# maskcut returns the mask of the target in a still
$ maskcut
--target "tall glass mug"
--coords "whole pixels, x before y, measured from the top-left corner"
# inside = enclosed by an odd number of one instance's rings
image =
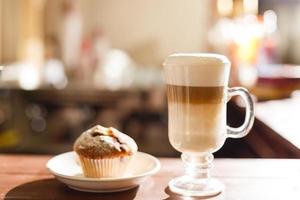
[[[190,54],[175,54],[168,56],[163,64],[165,79],[167,86],[168,108],[168,134],[171,145],[178,151],[182,153],[181,157],[184,164],[185,174],[186,175],[172,179],[169,183],[170,190],[176,193],[188,196],[210,196],[218,194],[224,190],[224,185],[216,179],[210,177],[210,170],[212,166],[213,156],[212,154],[221,148],[227,137],[238,138],[245,136],[252,127],[254,120],[254,113],[253,102],[249,94],[246,89],[239,87],[227,88],[230,71],[230,62],[225,56],[214,54],[208,54],[192,53]],[[226,121],[226,104],[232,96],[240,95],[246,104],[246,112],[244,124],[240,127],[234,128],[227,126]]]

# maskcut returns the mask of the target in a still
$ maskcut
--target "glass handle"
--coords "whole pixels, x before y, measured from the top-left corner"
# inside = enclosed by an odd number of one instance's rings
[[[247,89],[240,87],[234,87],[232,88],[228,88],[228,99],[229,99],[234,96],[241,96],[241,97],[245,103],[246,107],[245,121],[244,122],[240,127],[235,128],[228,126],[227,127],[227,136],[231,138],[240,138],[246,136],[249,132],[253,125],[254,121],[254,103]]]

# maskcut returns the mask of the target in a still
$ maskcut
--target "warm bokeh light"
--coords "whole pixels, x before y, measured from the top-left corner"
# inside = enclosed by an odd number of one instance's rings
[[[219,0],[217,1],[217,5],[218,13],[222,16],[227,16],[231,14],[233,10],[233,0]]]
[[[243,0],[243,6],[246,14],[257,14],[258,12],[258,4],[259,0]]]
[[[276,13],[272,10],[268,10],[263,13],[263,23],[265,30],[265,32],[270,33],[268,34],[273,33],[277,30],[277,17]]]
[[[20,67],[19,77],[19,81],[20,87],[26,90],[30,90],[37,89],[39,85],[40,81],[40,75],[38,67],[32,63],[28,62],[27,63],[25,62],[26,63],[22,63],[18,66]]]

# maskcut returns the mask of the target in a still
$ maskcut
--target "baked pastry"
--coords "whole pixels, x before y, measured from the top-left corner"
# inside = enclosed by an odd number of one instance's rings
[[[78,156],[83,170],[84,176],[96,178],[97,177],[118,177],[122,176],[126,174],[129,163],[132,158],[137,151],[137,146],[134,140],[127,135],[121,132],[114,128],[108,128],[98,125],[97,125],[82,133],[75,142],[73,147]]]

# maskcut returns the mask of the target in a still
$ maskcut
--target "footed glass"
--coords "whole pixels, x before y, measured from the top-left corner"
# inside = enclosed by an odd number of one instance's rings
[[[184,175],[173,179],[169,183],[169,187],[172,192],[187,196],[199,196],[204,197],[215,196],[222,192],[225,188],[224,184],[215,178],[211,177],[211,169],[213,165],[213,153],[221,148],[228,137],[235,138],[243,137],[249,133],[254,121],[254,104],[250,95],[246,89],[241,87],[227,88],[228,83],[230,63],[226,57],[214,54],[175,54],[168,57],[164,63],[164,73],[167,86],[168,106],[168,111],[169,119],[168,124],[169,139],[172,146],[178,151],[182,153],[181,158],[183,162],[184,170]],[[233,128],[226,125],[226,103],[234,96],[240,96],[245,103],[246,112],[244,124],[237,128]]]

